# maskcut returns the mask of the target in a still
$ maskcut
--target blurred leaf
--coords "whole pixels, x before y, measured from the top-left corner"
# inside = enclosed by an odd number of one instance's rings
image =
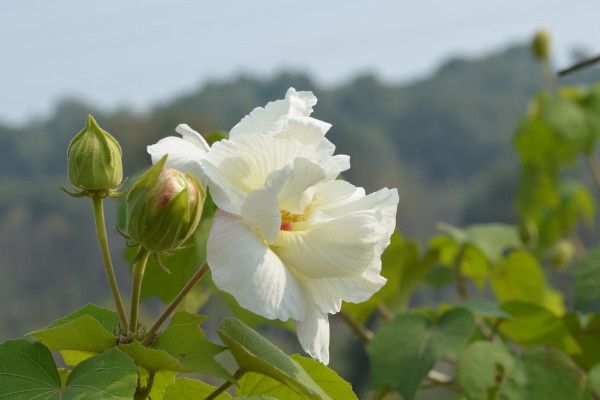
[[[205,398],[214,392],[217,388],[201,381],[187,378],[178,378],[175,382],[166,388],[163,400],[197,400]],[[233,398],[227,393],[223,393],[216,397],[216,400],[229,400]]]
[[[565,310],[562,301],[562,297],[556,298],[556,292],[550,292],[543,269],[532,255],[523,251],[515,251],[497,265],[492,274],[491,281],[491,286],[495,296],[499,302],[506,302],[512,300],[516,300],[536,304],[544,307],[558,315],[563,315]]]
[[[525,349],[522,357],[503,382],[497,396],[498,400],[526,400],[539,399],[550,400],[554,399],[559,400],[586,400],[591,398],[591,392],[589,388],[587,379],[567,356],[550,349],[531,348],[533,349]]]
[[[356,395],[353,393],[351,385],[345,381],[332,370],[319,362],[312,359],[293,354],[291,358],[297,362],[332,399],[357,399]],[[305,398],[298,394],[285,385],[273,379],[268,376],[255,373],[247,373],[240,379],[238,389],[236,393],[239,396],[246,396],[267,394],[274,399],[289,400],[301,400]]]
[[[28,400],[36,398],[51,400],[73,400],[78,399],[101,400],[109,398],[117,400],[130,400],[133,396],[136,387],[137,379],[136,367],[128,356],[116,350],[112,349],[88,359],[74,368],[67,378],[66,386],[62,389],[60,375],[50,351],[41,343],[20,339],[7,341],[0,346],[0,364],[2,368],[0,375],[0,397],[15,400]]]
[[[600,362],[600,314],[596,314],[582,321],[575,313],[570,313],[564,317],[565,323],[581,349],[581,352],[573,355],[572,357],[578,364],[587,369]]]
[[[227,318],[222,321],[218,332],[217,332],[237,362],[240,369],[247,372],[254,372],[268,376],[284,384],[296,393],[309,399],[324,400],[332,400],[323,390],[297,362],[286,355],[278,348],[242,322],[234,318]]]
[[[224,347],[212,343],[206,339],[204,333],[200,328],[200,324],[208,318],[183,312],[178,312],[173,317],[169,325],[157,338],[152,345],[152,349],[163,350],[173,357],[189,372],[195,372],[212,375],[225,379],[230,379],[229,375],[214,358],[218,354],[224,350]],[[164,357],[157,357],[158,353],[151,356],[156,357],[152,362],[165,361]],[[170,369],[176,371],[178,369]]]
[[[460,308],[455,308],[444,313],[435,321],[422,314],[411,313],[400,315],[393,320],[382,325],[371,342],[367,346],[367,350],[371,364],[370,383],[371,387],[376,389],[388,386],[393,388],[402,394],[406,400],[412,400],[421,382],[439,359],[445,356],[451,356],[460,351],[475,329],[475,319],[470,311]]]
[[[589,372],[590,384],[593,391],[596,396],[600,396],[600,364],[596,364]]]
[[[575,308],[582,312],[595,312],[600,311],[600,246],[596,246],[588,251],[583,259],[578,262],[572,269],[575,282]]]
[[[497,223],[471,225],[465,228],[458,228],[448,224],[440,223],[438,229],[452,237],[456,243],[463,245],[470,244],[482,252],[491,263],[497,263],[502,257],[505,250],[516,248],[521,246],[518,230],[515,226]]]
[[[463,389],[465,394],[468,399],[473,400],[495,399],[494,395],[503,379],[511,372],[515,365],[516,361],[514,356],[504,344],[487,341],[478,341],[471,344],[460,354],[457,366],[457,379],[459,384]]]
[[[485,316],[503,318],[509,318],[511,315],[503,311],[498,303],[480,299],[470,299],[466,301],[457,305],[457,306],[468,309],[474,313],[483,315]]]
[[[35,337],[52,350],[74,350],[92,354],[101,352],[116,345],[119,322],[118,316],[113,312],[91,304],[90,304],[69,315],[56,321],[45,328],[31,333],[28,335]]]
[[[551,312],[539,305],[517,301],[512,301],[502,304],[502,309],[512,316],[500,325],[500,330],[516,342],[522,345],[550,345],[569,354],[577,353],[582,351],[569,331],[564,321]]]

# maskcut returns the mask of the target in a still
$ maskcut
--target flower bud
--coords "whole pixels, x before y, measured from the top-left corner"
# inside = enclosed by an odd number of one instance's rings
[[[68,178],[72,186],[88,191],[109,191],[117,188],[122,180],[122,153],[120,145],[112,135],[102,129],[90,114],[87,120],[86,127],[71,140],[67,150],[68,160]]]
[[[128,236],[138,244],[149,251],[157,253],[175,250],[183,244],[195,231],[199,223],[205,197],[205,191],[194,176],[169,168],[165,167],[167,155],[142,176],[138,180],[127,195],[126,202],[126,228]]]
[[[576,251],[575,247],[572,242],[566,239],[560,240],[551,247],[546,254],[548,260],[552,266],[556,268],[560,268],[564,267],[574,260],[576,255]]]
[[[548,59],[550,50],[550,37],[549,33],[545,30],[539,30],[535,35],[531,46],[531,50],[535,58],[540,61],[545,61]]]

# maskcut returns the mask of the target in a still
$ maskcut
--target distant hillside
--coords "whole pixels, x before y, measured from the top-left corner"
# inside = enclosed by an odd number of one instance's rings
[[[243,76],[231,81],[209,83],[141,114],[125,110],[106,114],[81,101],[67,100],[60,103],[51,118],[32,121],[20,127],[0,126],[0,237],[0,302],[8,306],[0,308],[0,337],[19,333],[32,326],[38,326],[72,307],[74,301],[82,304],[106,293],[87,202],[68,198],[54,189],[65,182],[66,147],[69,140],[81,128],[87,113],[92,112],[101,124],[119,139],[124,148],[126,173],[131,175],[148,165],[145,146],[172,132],[177,123],[186,122],[200,131],[228,130],[254,107],[282,96],[288,87],[314,91],[319,99],[315,116],[333,123],[334,127],[329,135],[341,153],[351,154],[353,168],[347,175],[353,182],[372,190],[382,186],[399,187],[401,195],[399,226],[406,235],[424,238],[432,232],[437,220],[460,223],[466,219],[510,219],[512,205],[502,197],[514,187],[514,166],[510,141],[514,126],[532,94],[543,84],[537,67],[524,47],[515,47],[480,59],[455,59],[445,63],[432,77],[408,84],[388,85],[367,74],[334,88],[320,88],[306,75],[284,73],[266,80]],[[82,276],[92,276],[99,286],[86,289],[80,286]],[[13,302],[21,293],[33,293],[32,303]],[[490,200],[494,202],[483,207],[464,207]],[[25,327],[21,316],[24,312],[32,318]],[[126,265],[119,263],[121,274],[126,276]],[[58,283],[58,276],[66,280],[64,285]]]

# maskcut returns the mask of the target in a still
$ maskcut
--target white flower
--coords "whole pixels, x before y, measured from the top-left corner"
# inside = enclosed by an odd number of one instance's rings
[[[254,110],[231,130],[230,139],[215,143],[209,151],[198,145],[196,136],[164,139],[148,149],[154,159],[166,154],[186,171],[198,171],[199,178],[207,182],[213,199],[219,208],[208,240],[207,257],[215,284],[221,289],[231,293],[243,307],[271,319],[295,320],[300,344],[311,355],[327,365],[329,358],[329,331],[328,314],[339,312],[342,301],[359,302],[367,300],[384,285],[386,280],[381,275],[381,256],[394,229],[398,196],[396,190],[384,189],[367,196],[363,189],[334,178],[349,167],[348,156],[333,156],[335,146],[324,137],[331,125],[310,117],[316,98],[309,92],[299,92],[289,89],[284,100],[277,100]]]

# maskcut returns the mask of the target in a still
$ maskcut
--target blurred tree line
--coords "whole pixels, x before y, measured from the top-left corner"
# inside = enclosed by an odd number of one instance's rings
[[[334,124],[329,137],[337,146],[339,153],[352,155],[353,167],[347,179],[370,190],[383,186],[398,187],[400,191],[399,226],[405,236],[424,239],[435,231],[435,223],[440,220],[459,225],[476,221],[514,222],[513,203],[517,182],[517,164],[510,144],[515,126],[529,99],[544,83],[527,47],[518,46],[477,60],[456,58],[447,62],[431,76],[408,84],[389,84],[369,74],[335,87],[321,87],[304,74],[282,73],[270,79],[242,76],[233,80],[209,83],[145,112],[135,112],[126,108],[106,113],[83,100],[61,100],[50,117],[36,119],[17,127],[0,123],[0,299],[0,339],[20,335],[33,327],[42,325],[73,308],[74,304],[83,305],[108,294],[98,256],[87,204],[71,199],[55,189],[65,183],[66,147],[73,135],[81,129],[88,113],[93,113],[101,124],[119,140],[127,155],[125,171],[130,177],[150,163],[144,147],[171,133],[178,123],[184,122],[202,132],[227,131],[255,106],[281,97],[290,86],[315,92],[319,100],[316,117]],[[592,82],[595,73],[591,71],[576,76],[581,82]],[[126,280],[127,266],[121,261],[116,266]],[[21,293],[28,293],[29,302],[15,301]],[[84,281],[99,282],[92,288],[79,286]],[[124,249],[114,248],[113,253],[118,254]]]

